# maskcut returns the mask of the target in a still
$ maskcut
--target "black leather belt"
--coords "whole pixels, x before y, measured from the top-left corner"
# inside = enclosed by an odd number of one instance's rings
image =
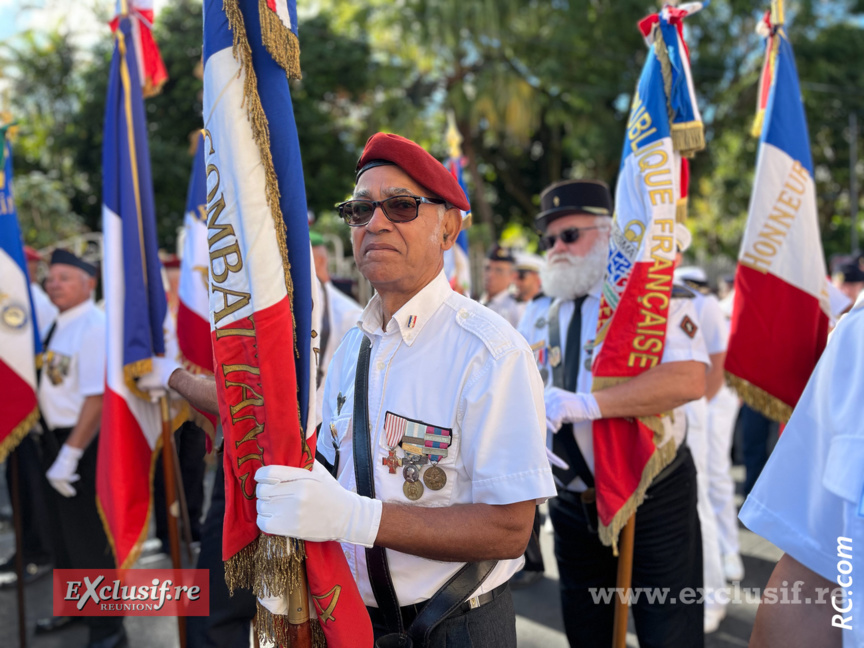
[[[508,590],[509,583],[505,582],[492,590],[470,599],[461,604],[454,612],[450,614],[447,618],[454,618],[490,603]],[[425,607],[428,601],[424,601],[416,604],[401,607],[400,610],[405,626],[410,626],[413,621]],[[379,608],[371,607],[367,607],[370,618],[374,625],[385,626],[385,619]]]

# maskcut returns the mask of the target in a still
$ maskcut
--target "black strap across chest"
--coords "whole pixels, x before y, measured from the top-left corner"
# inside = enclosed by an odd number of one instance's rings
[[[482,584],[497,564],[496,559],[466,564],[455,573],[442,588],[431,597],[417,616],[406,633],[397,596],[390,572],[386,551],[383,547],[376,546],[365,550],[368,574],[373,593],[389,633],[410,637],[418,648],[424,646],[435,627],[459,608],[464,601]],[[354,468],[358,495],[375,498],[368,404],[368,380],[371,352],[371,341],[365,335],[360,348],[356,369],[353,417],[353,440]]]

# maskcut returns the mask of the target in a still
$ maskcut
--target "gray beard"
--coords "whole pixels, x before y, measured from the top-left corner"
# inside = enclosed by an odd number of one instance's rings
[[[588,294],[600,281],[604,277],[608,251],[608,240],[600,236],[586,256],[577,256],[565,253],[551,257],[547,256],[546,268],[540,272],[543,292],[551,297],[571,300]]]

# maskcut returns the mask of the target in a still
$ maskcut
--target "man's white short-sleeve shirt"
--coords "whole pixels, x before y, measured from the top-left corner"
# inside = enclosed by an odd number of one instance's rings
[[[376,294],[363,312],[359,325],[347,334],[331,362],[325,388],[322,425],[317,450],[332,464],[336,458],[334,443],[339,449],[338,480],[346,489],[357,490],[353,464],[353,415],[356,362],[364,334],[372,340],[368,390],[368,405],[376,497],[382,501],[425,507],[440,507],[478,503],[504,505],[533,499],[539,503],[557,494],[545,452],[545,415],[543,385],[527,344],[512,327],[492,311],[452,291],[443,271],[395,314],[383,331],[381,301]],[[448,455],[437,464],[447,476],[444,488],[434,491],[426,487],[421,498],[413,503],[404,495],[402,468],[391,474],[383,461],[389,453],[384,424],[387,413],[451,431]],[[400,606],[421,602],[431,597],[463,564],[430,560],[387,549],[390,569]],[[366,605],[377,606],[370,585],[363,546],[342,545]],[[521,559],[500,561],[476,594],[490,591],[510,578],[525,562]],[[447,529],[439,529],[440,543],[451,542]]]
[[[89,396],[100,395],[104,392],[106,364],[106,326],[105,315],[91,299],[57,315],[55,330],[44,353],[39,388],[39,405],[46,422],[51,429],[72,427],[76,424],[85,399]]]

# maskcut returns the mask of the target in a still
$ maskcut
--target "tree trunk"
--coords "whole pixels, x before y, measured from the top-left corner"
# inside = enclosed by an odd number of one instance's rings
[[[475,149],[470,127],[466,121],[458,120],[457,125],[463,138],[463,152],[466,158],[468,169],[474,185],[474,193],[472,202],[472,218],[478,218],[479,222],[489,227],[490,231],[495,232],[491,208],[485,194],[485,183],[478,169]]]

